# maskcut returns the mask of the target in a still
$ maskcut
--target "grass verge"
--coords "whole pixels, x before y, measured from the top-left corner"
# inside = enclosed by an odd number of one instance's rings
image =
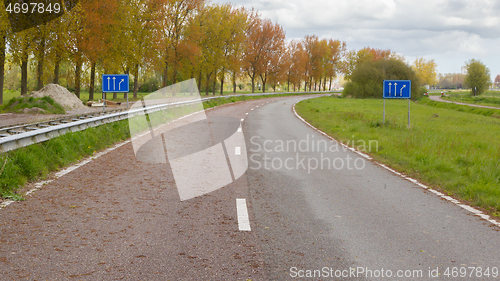
[[[114,144],[130,137],[129,121],[124,120],[123,121],[115,122],[73,133],[68,133],[60,137],[41,143],[34,144],[30,146],[0,154],[0,196],[16,200],[23,200],[22,196],[16,193],[17,189],[22,186],[28,181],[35,181],[45,178],[48,174],[78,161]],[[219,98],[204,102],[205,109],[229,103],[247,100],[251,100],[270,97],[276,97],[276,95],[261,95],[263,96]],[[304,95],[304,93],[293,93],[285,95]]]
[[[386,103],[386,125],[382,125],[383,100],[363,100],[323,97],[300,102],[296,108],[298,113],[313,125],[339,140],[345,142],[349,141],[354,147],[364,150],[356,144],[368,143],[375,140],[378,144],[377,148],[367,152],[377,160],[422,181],[435,188],[439,188],[449,195],[453,195],[472,204],[483,208],[496,216],[500,216],[500,142],[500,119],[444,108],[411,103],[411,129],[407,129],[407,101],[391,100]]]
[[[41,98],[27,97],[20,97],[11,99],[8,103],[0,107],[0,112],[28,113],[56,114],[65,114],[65,111],[61,105],[57,103],[50,97],[46,96]],[[39,110],[33,110],[37,108]]]
[[[494,109],[475,107],[450,103],[434,101],[427,98],[423,98],[419,100],[419,104],[431,106],[437,108],[448,109],[466,113],[481,115],[489,117],[493,117],[500,118],[500,109]]]
[[[455,102],[468,103],[468,104],[479,105],[498,107],[500,110],[500,97],[486,96],[485,97],[486,93],[481,96],[473,97],[475,96],[453,94],[446,97],[443,97],[443,99]]]
[[[68,133],[60,137],[52,139],[48,141],[0,154],[0,162],[3,168],[0,173],[0,195],[7,198],[20,199],[15,193],[16,188],[24,185],[28,181],[33,181],[41,178],[45,178],[50,172],[56,171],[83,158],[91,155],[97,151],[101,150],[129,137],[128,123],[125,119],[124,121],[115,122],[77,132]]]

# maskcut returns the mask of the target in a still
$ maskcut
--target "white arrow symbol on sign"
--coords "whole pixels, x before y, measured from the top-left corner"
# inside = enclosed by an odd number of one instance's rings
[[[108,91],[110,88],[110,79],[112,78],[108,77],[107,76],[108,84]]]
[[[114,85],[113,90],[117,90],[116,89],[115,85],[116,87],[115,83],[116,77],[113,77],[113,87]]]
[[[122,79],[119,83],[119,89],[118,90],[122,89],[121,88],[121,86],[120,86],[123,81],[124,83],[124,79]]]
[[[395,92],[394,90],[395,93],[395,97],[397,94],[397,83],[394,83],[395,88]]]
[[[402,97],[402,93],[403,89],[407,86],[405,85],[404,84],[400,90],[400,94]]]
[[[389,85],[389,97],[391,94],[391,89],[392,83],[387,84]]]

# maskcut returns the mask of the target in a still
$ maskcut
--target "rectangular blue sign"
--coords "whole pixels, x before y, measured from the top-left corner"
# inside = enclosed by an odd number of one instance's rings
[[[386,98],[407,99],[411,98],[411,80],[384,80],[383,83],[383,97]]]
[[[102,77],[102,92],[110,92],[114,93],[121,92],[129,92],[129,75],[125,74],[103,74]]]

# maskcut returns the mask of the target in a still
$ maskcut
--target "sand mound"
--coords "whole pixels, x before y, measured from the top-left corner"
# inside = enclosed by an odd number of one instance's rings
[[[57,84],[49,84],[43,88],[39,91],[33,92],[32,96],[36,98],[40,98],[46,96],[50,96],[56,102],[61,105],[64,109],[68,110],[77,109],[85,109],[87,108],[78,97],[74,94],[70,92],[65,88]]]

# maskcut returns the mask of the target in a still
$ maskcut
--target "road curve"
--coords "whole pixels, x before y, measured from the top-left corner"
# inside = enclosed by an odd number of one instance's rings
[[[409,280],[427,280],[438,270],[444,280],[447,267],[467,270],[467,267],[496,268],[500,267],[500,233],[498,227],[494,227],[457,206],[446,201],[351,152],[339,151],[331,152],[312,147],[312,140],[328,140],[295,117],[291,109],[292,105],[304,98],[291,98],[283,102],[276,102],[253,111],[245,123],[246,135],[254,140],[247,139],[251,169],[247,172],[257,233],[261,241],[271,280],[287,280],[301,273],[326,268],[345,270],[351,268],[370,270],[390,270],[395,276],[401,269],[424,273],[421,279],[413,275]],[[326,158],[337,159],[337,168],[328,168],[326,162],[323,168],[308,169],[307,162],[313,167],[316,159],[320,162]],[[310,143],[309,149],[282,149],[281,143],[306,141]],[[359,274],[353,280],[369,279],[378,280],[374,275]],[[347,164],[347,159],[351,159],[351,169],[346,166],[340,168],[341,159]],[[296,163],[305,158],[306,168]],[[289,158],[288,167],[279,167]],[[356,160],[360,169],[355,168]],[[485,280],[484,275],[477,280]]]
[[[51,182],[26,200],[0,210],[0,279],[7,280],[290,280],[311,275],[310,280],[373,280],[386,279],[403,280],[435,280],[431,275],[439,273],[440,279],[445,279],[446,268],[466,269],[470,275],[472,268],[492,271],[500,266],[500,236],[499,229],[462,209],[364,159],[357,154],[343,150],[298,119],[292,111],[292,105],[307,97],[284,97],[244,102],[220,107],[209,111],[208,116],[229,116],[242,121],[249,162],[247,173],[224,188],[190,200],[180,201],[170,166],[166,164],[150,164],[137,161],[131,144],[127,144]],[[251,231],[241,231],[239,227],[239,199],[246,199]],[[313,167],[315,159],[324,164],[323,169]],[[406,279],[396,274],[411,274]]]

